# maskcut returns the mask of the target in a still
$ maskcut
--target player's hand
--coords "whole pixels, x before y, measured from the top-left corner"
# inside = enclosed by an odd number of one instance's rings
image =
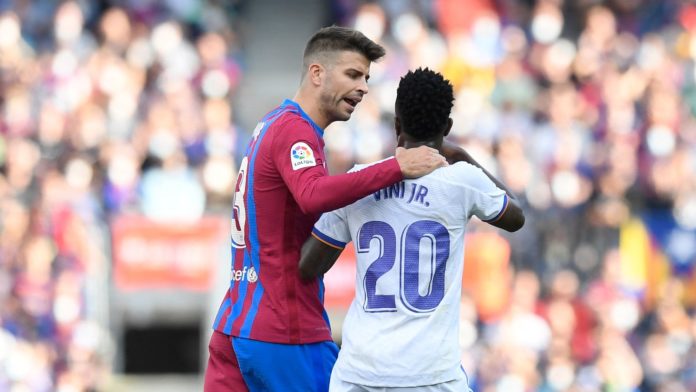
[[[426,146],[419,146],[421,147],[406,149],[402,147],[397,147],[395,157],[405,178],[418,178],[431,172],[440,167],[447,166],[448,164],[444,156],[440,155],[437,150]]]

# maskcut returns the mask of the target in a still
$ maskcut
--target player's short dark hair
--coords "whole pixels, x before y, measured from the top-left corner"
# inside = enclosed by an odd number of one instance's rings
[[[454,101],[453,86],[442,75],[427,68],[419,68],[414,71],[410,71],[401,78],[397,91],[396,112],[400,120],[402,131],[415,138],[422,140],[430,139],[443,132],[446,128]]]
[[[334,25],[334,26],[325,27],[316,32],[310,39],[306,45],[303,57],[304,64],[306,69],[309,64],[310,60],[319,54],[338,51],[355,51],[365,56],[370,62],[374,62],[385,55],[385,49],[381,46],[368,38],[359,31],[353,29]]]

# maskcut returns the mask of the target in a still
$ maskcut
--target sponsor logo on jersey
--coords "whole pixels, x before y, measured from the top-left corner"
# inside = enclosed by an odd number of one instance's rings
[[[237,282],[245,280],[251,283],[255,283],[258,279],[258,275],[253,266],[249,268],[245,266],[240,270],[231,270],[231,280]]]
[[[297,170],[302,168],[316,166],[316,162],[313,151],[306,143],[302,142],[297,142],[292,146],[290,154],[291,163],[293,170]]]
[[[251,267],[250,267],[247,274],[247,278],[250,283],[253,283],[257,281],[258,280],[258,276],[253,266]]]

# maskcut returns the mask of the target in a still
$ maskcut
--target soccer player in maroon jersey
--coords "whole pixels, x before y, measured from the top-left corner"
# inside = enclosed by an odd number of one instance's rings
[[[214,322],[214,331],[209,344],[209,358],[204,387],[205,391],[326,391],[338,348],[332,341],[329,321],[323,306],[323,283],[320,277],[306,282],[300,279],[298,268],[301,247],[321,213],[340,208],[378,190],[407,178],[417,178],[447,164],[437,150],[425,146],[407,150],[399,147],[394,156],[358,172],[329,176],[325,165],[323,130],[334,121],[346,121],[367,92],[370,64],[384,55],[384,49],[355,30],[333,26],[319,30],[308,42],[304,52],[302,82],[295,96],[267,114],[256,128],[240,166],[233,206],[231,274],[230,284]]]

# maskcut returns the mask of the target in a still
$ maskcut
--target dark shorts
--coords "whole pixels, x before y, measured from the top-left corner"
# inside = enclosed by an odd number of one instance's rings
[[[216,331],[214,331],[209,347],[210,355],[206,372],[204,391],[209,392],[225,391],[278,392],[327,392],[331,373],[338,354],[338,346],[332,342],[324,342],[295,345],[272,343],[228,336]]]

